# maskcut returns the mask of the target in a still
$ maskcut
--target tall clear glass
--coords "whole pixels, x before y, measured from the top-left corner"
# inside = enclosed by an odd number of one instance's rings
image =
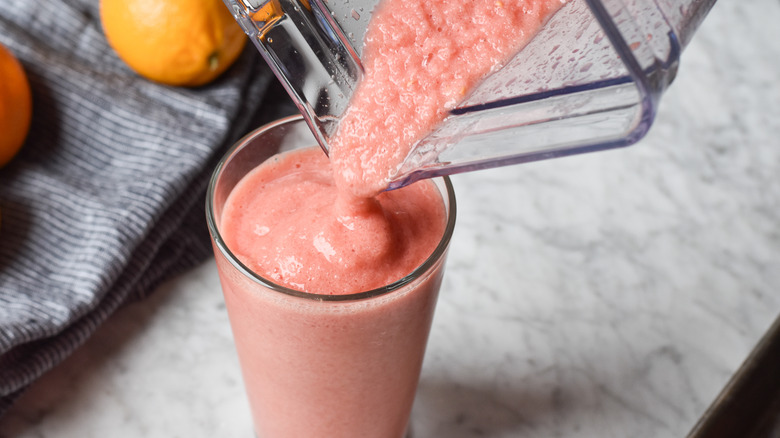
[[[432,255],[405,278],[380,288],[348,295],[319,295],[288,289],[248,269],[227,247],[220,234],[220,223],[224,203],[231,191],[244,175],[276,153],[317,144],[302,116],[284,119],[260,128],[242,139],[223,158],[212,177],[207,197],[207,218],[221,283],[258,438],[321,437],[401,438],[406,432],[443,273],[448,246],[455,224],[455,199],[451,183],[446,177],[431,180],[440,191],[447,213],[445,232]]]

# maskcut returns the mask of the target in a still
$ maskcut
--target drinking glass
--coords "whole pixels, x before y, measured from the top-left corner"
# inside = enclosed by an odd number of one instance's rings
[[[209,186],[207,198],[207,219],[222,288],[252,414],[257,438],[322,437],[400,438],[405,435],[444,269],[446,256],[455,221],[455,200],[451,182],[446,177],[429,180],[437,187],[446,210],[446,229],[433,253],[417,268],[402,279],[377,289],[344,295],[320,295],[286,288],[249,269],[233,254],[222,238],[220,226],[224,203],[234,186],[249,172],[274,154],[301,147],[316,146],[316,140],[301,116],[284,119],[259,128],[236,143],[217,166]]]

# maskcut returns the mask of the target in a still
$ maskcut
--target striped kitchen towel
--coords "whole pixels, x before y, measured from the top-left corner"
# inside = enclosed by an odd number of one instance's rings
[[[0,416],[24,388],[75,350],[123,303],[144,296],[163,280],[207,258],[211,252],[203,211],[206,184],[214,165],[227,146],[249,130],[272,75],[250,43],[238,61],[227,73],[210,85],[194,89],[167,87],[144,80],[130,71],[107,45],[100,25],[98,0],[64,0],[56,3],[21,0],[1,0],[0,5],[0,41],[22,62],[32,86],[34,111],[31,130],[21,154],[0,171]]]

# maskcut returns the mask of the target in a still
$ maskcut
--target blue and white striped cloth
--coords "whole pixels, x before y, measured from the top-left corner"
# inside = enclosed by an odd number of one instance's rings
[[[1,0],[0,5],[0,41],[22,62],[32,86],[34,111],[31,130],[21,154],[0,171],[0,415],[26,387],[76,349],[123,303],[144,296],[163,280],[205,259],[211,253],[203,210],[205,188],[211,171],[226,147],[250,129],[271,75],[250,44],[235,66],[213,84],[195,89],[167,87],[146,81],[130,71],[107,45],[100,25],[98,0],[66,0],[54,3],[23,0]]]

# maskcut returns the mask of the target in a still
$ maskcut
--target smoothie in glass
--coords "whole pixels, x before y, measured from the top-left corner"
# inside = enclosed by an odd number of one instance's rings
[[[240,142],[221,163],[210,186],[207,209],[219,273],[258,438],[301,437],[403,437],[407,427],[441,279],[447,247],[454,225],[454,196],[448,179],[430,180],[378,196],[368,203],[338,200],[326,156],[317,148],[268,157],[280,150],[315,145],[314,140],[301,118],[290,118],[262,128]],[[285,244],[272,243],[277,236]]]

